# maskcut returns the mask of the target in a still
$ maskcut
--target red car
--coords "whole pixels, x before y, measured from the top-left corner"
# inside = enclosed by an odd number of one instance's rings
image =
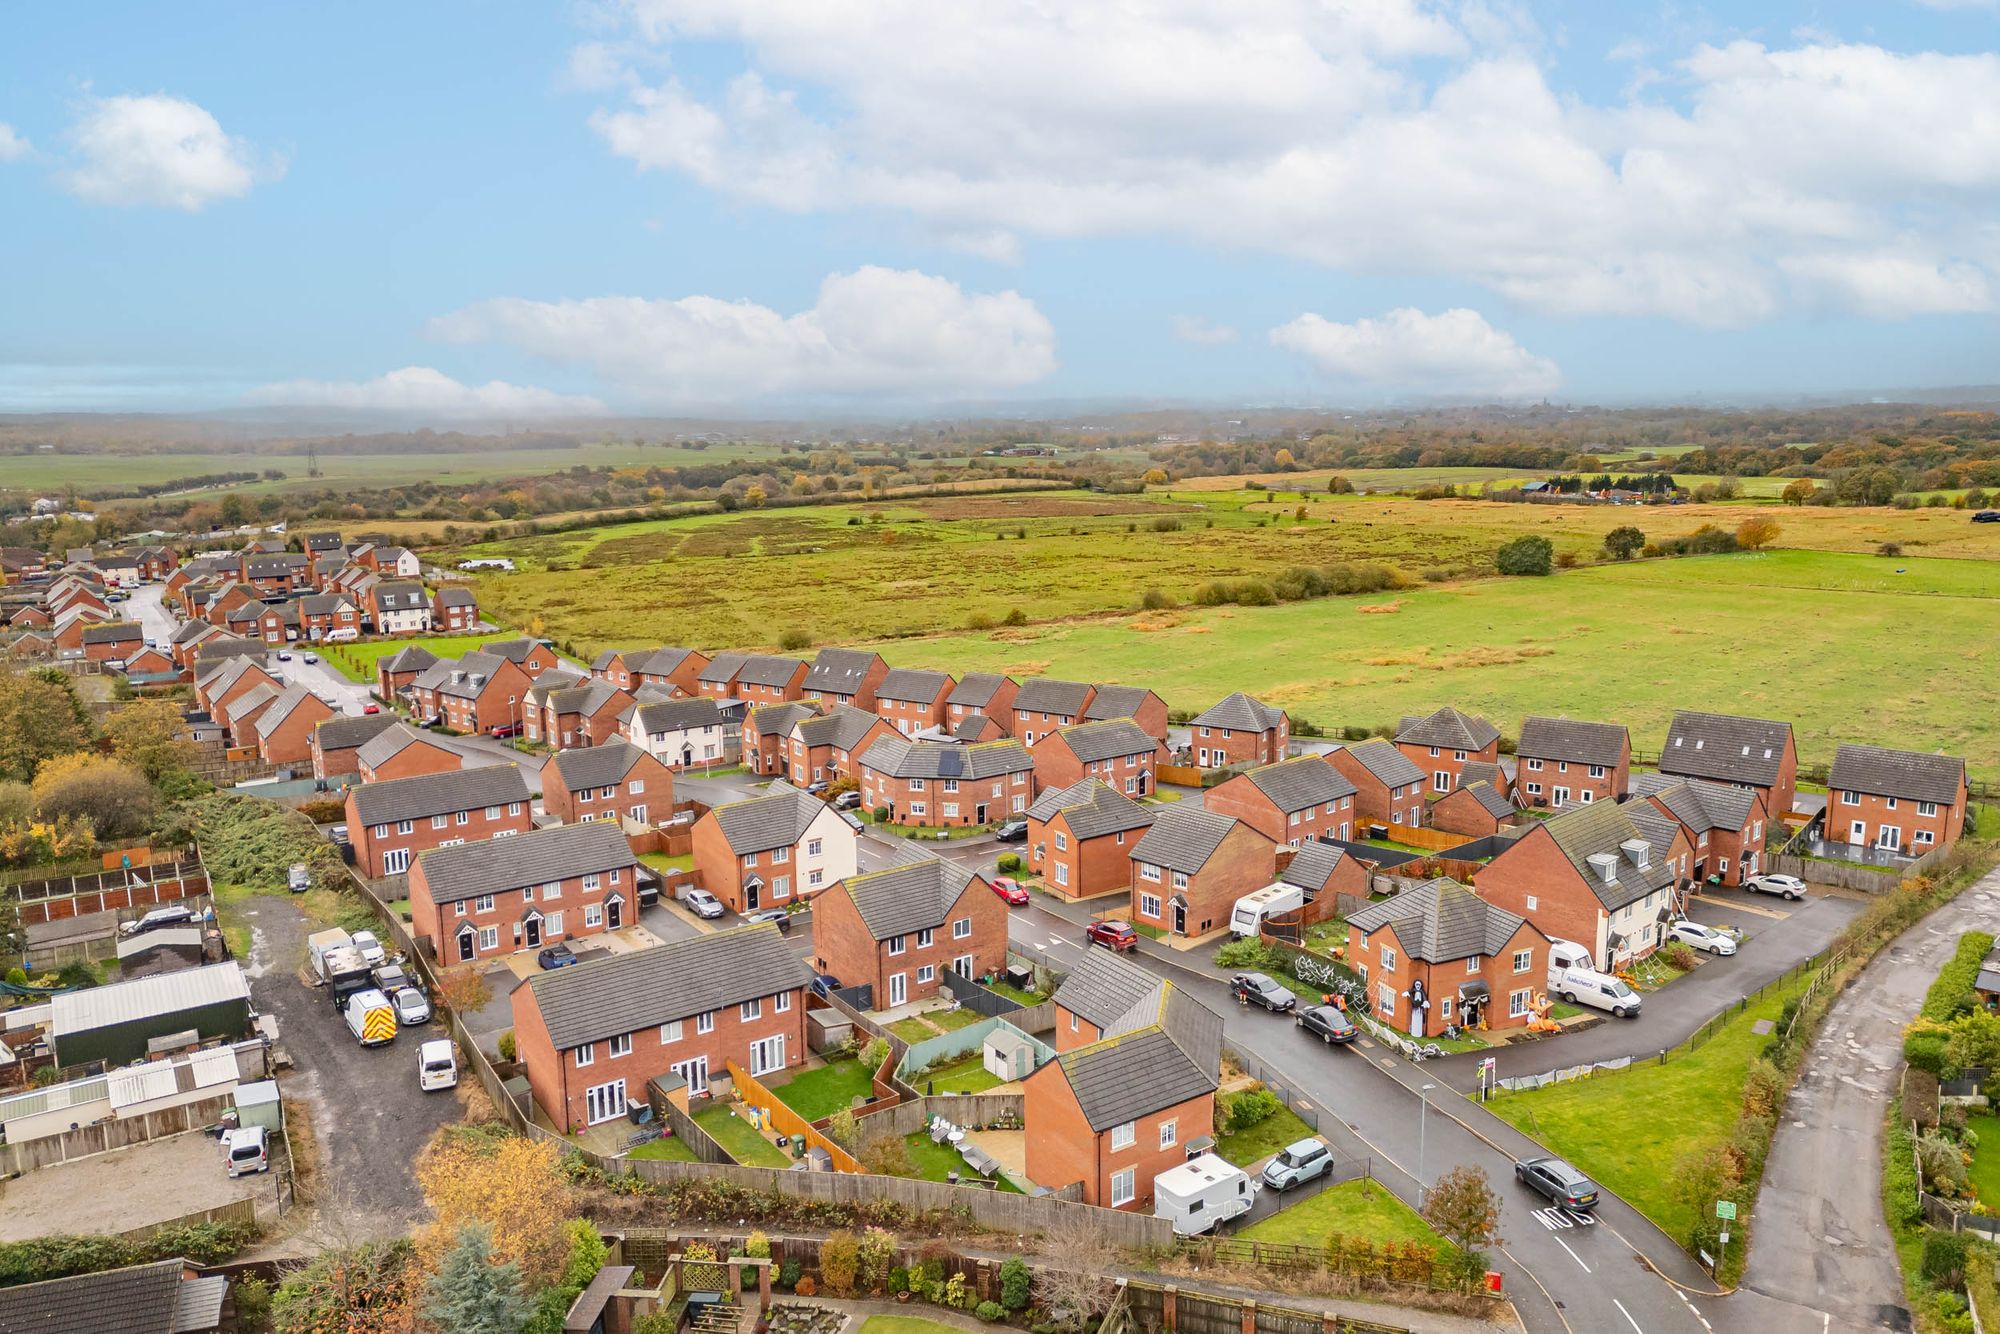
[[[1007,877],[997,877],[990,882],[995,893],[1011,906],[1024,906],[1030,902],[1029,892],[1014,879]]]
[[[1133,927],[1123,920],[1111,919],[1091,922],[1086,931],[1086,943],[1102,945],[1116,952],[1124,952],[1136,949],[1138,937]]]
[[[371,703],[365,706],[363,712],[366,715],[378,715],[380,712],[380,706]]]

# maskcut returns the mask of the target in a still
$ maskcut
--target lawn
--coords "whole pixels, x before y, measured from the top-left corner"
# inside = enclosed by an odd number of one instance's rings
[[[933,1090],[938,1093],[977,1093],[996,1087],[1003,1081],[984,1068],[982,1054],[976,1053],[949,1065],[939,1068],[917,1081],[927,1092]]]
[[[1032,1007],[1046,1000],[1048,996],[1024,990],[1013,986],[1003,980],[998,979],[988,984],[988,989],[1015,1001],[1023,1006]]]
[[[693,871],[693,857],[691,853],[674,856],[654,852],[640,855],[639,859],[643,864],[656,871],[663,873],[674,871]]]
[[[1274,1154],[1291,1143],[1314,1136],[1313,1131],[1289,1108],[1281,1106],[1275,1113],[1248,1129],[1218,1138],[1216,1152],[1227,1161],[1243,1169]]]
[[[369,684],[377,679],[377,663],[409,646],[420,645],[440,658],[456,658],[487,643],[510,637],[504,633],[492,634],[386,639],[344,644],[320,645],[318,650],[327,662],[353,681]]]
[[[961,1008],[953,1010],[932,1012],[924,1016],[947,1032],[960,1030],[981,1022],[984,1017],[973,1010]]]
[[[916,1317],[898,1316],[874,1316],[864,1320],[858,1334],[960,1334],[958,1327]]]
[[[1437,1249],[1447,1246],[1417,1212],[1379,1184],[1365,1179],[1336,1184],[1234,1234],[1239,1239],[1323,1248],[1330,1234],[1367,1239],[1378,1246],[1409,1241]]]
[[[1979,1142],[1969,1169],[1969,1177],[1980,1201],[1990,1207],[2000,1204],[2000,1117],[1990,1113],[1979,1113],[1968,1117],[1967,1127],[1976,1132]]]
[[[913,1044],[938,1035],[938,1031],[922,1019],[912,1016],[891,1022],[888,1026],[891,1032]]]
[[[790,1161],[785,1154],[764,1138],[746,1121],[733,1114],[729,1104],[721,1103],[695,1113],[693,1119],[742,1165],[781,1168],[790,1167]]]
[[[957,1149],[948,1144],[933,1143],[926,1132],[918,1131],[906,1136],[908,1154],[921,1179],[939,1182],[948,1182],[950,1172],[957,1171],[962,1179],[977,1177]],[[1022,1193],[1003,1175],[996,1175],[997,1190],[1004,1193]]]
[[[769,1086],[774,1094],[790,1108],[809,1121],[817,1121],[849,1107],[857,1095],[872,1096],[872,1076],[859,1059],[847,1058],[801,1072],[782,1085]]]
[[[628,1158],[679,1161],[699,1161],[692,1149],[678,1136],[668,1136],[649,1141],[628,1153]]]
[[[1770,1039],[1752,1031],[1759,1020],[1775,1020],[1787,999],[1803,989],[1803,977],[1766,993],[1721,1026],[1716,1035],[1693,1052],[1673,1055],[1666,1064],[1643,1063],[1627,1070],[1496,1097],[1487,1109],[1540,1141],[1635,1206],[1675,1238],[1685,1237],[1694,1219],[1690,1206],[1672,1200],[1667,1191],[1670,1168],[1689,1153],[1730,1142],[1740,1111],[1742,1092],[1751,1063]]]

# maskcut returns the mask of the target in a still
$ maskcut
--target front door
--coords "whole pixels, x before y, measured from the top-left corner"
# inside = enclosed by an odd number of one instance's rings
[[[476,957],[476,934],[470,927],[459,933],[457,939],[459,962],[472,962]]]
[[[975,823],[980,824],[984,824],[988,822],[988,806],[984,803],[978,803],[976,807]]]
[[[754,876],[745,880],[743,887],[743,896],[745,905],[744,912],[755,911],[759,906],[762,881]]]
[[[591,1087],[586,1090],[586,1120],[593,1125],[612,1120],[624,1114],[626,1109],[625,1081],[621,1079],[605,1084]]]
[[[889,979],[889,988],[890,1004],[892,1008],[905,1004],[907,1000],[907,974],[899,972],[891,975]]]
[[[1172,905],[1172,932],[1177,935],[1186,935],[1186,906],[1184,902],[1176,901]]]
[[[538,946],[542,937],[542,920],[539,915],[532,915],[524,922],[524,936],[527,948],[533,948]]]
[[[783,1069],[785,1062],[785,1035],[775,1035],[755,1041],[750,1044],[750,1072],[753,1077],[761,1076],[773,1070]]]
[[[614,895],[606,903],[606,917],[607,929],[616,930],[622,926],[623,906],[622,897]]]
[[[690,1095],[699,1095],[708,1093],[708,1058],[703,1056],[673,1064],[670,1068],[672,1072],[680,1077],[686,1082]]]
[[[1864,846],[1866,842],[1866,822],[1858,819],[1851,822],[1849,842],[1856,846]]]

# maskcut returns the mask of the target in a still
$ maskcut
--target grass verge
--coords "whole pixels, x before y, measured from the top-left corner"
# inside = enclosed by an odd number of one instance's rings
[[[1376,1182],[1364,1179],[1337,1184],[1284,1209],[1233,1235],[1241,1239],[1315,1247],[1324,1247],[1330,1234],[1369,1240],[1377,1245],[1411,1241],[1443,1251],[1447,1245],[1412,1208]]]
[[[1251,1127],[1219,1138],[1216,1153],[1236,1166],[1246,1168],[1298,1140],[1312,1137],[1313,1132],[1292,1110],[1281,1106],[1276,1112]]]

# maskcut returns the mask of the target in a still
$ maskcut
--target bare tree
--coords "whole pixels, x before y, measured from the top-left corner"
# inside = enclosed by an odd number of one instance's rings
[[[1079,1330],[1111,1308],[1116,1288],[1109,1274],[1121,1257],[1088,1219],[1067,1213],[1044,1231],[1044,1252],[1048,1263],[1037,1266],[1034,1285],[1039,1305],[1050,1313],[1050,1320],[1063,1330]]]

